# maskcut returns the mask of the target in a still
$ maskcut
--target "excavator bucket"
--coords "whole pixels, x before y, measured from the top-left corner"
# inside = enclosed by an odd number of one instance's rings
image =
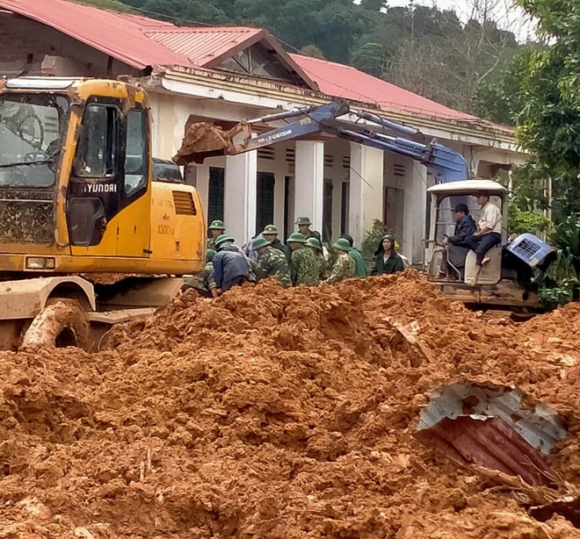
[[[237,125],[233,128],[227,131],[218,126],[204,122],[198,122],[190,125],[182,142],[181,146],[173,160],[178,166],[184,166],[190,163],[202,163],[206,158],[235,152],[233,137],[243,130],[243,125]]]

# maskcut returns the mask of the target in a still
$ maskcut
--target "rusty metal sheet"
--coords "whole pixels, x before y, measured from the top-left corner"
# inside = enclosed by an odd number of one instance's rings
[[[178,27],[170,23],[139,16],[119,13],[73,2],[65,2],[61,0],[0,0],[0,8],[10,11],[50,27],[138,69],[142,69],[150,65],[180,65],[186,67],[196,66],[187,57],[146,36],[144,32],[148,29],[173,29]]]
[[[434,446],[442,453],[452,460],[463,465],[476,464],[511,475],[520,477],[527,483],[531,485],[548,485],[552,483],[549,477],[549,467],[540,452],[533,448],[514,430],[499,418],[491,418],[480,416],[460,416],[454,419],[445,418],[430,429],[425,429],[415,434],[425,444]]]
[[[490,383],[480,384],[465,382],[442,387],[432,393],[429,405],[421,414],[415,435],[421,441],[433,447],[461,464],[478,464],[513,475],[518,475],[531,484],[549,484],[549,468],[544,458],[549,453],[554,445],[568,434],[566,424],[556,411],[529,398],[521,389],[502,386]]]

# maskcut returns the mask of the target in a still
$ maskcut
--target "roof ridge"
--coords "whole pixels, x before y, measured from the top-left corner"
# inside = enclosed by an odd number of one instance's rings
[[[170,28],[166,26],[153,27],[155,26],[145,28],[142,30],[149,31],[157,29],[155,28],[160,28],[167,32],[192,33],[200,33],[205,32],[209,33],[214,32],[214,33],[221,32],[236,32],[240,33],[245,32],[253,32],[258,33],[262,31],[260,28],[240,26],[230,26],[232,27],[224,26],[213,27],[193,26],[181,26],[175,25]]]

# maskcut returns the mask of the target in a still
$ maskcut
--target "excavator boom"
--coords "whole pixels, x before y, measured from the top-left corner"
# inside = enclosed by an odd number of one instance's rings
[[[380,150],[389,151],[415,159],[427,167],[438,183],[443,183],[468,179],[468,166],[462,155],[432,140],[427,143],[423,142],[425,138],[417,129],[388,120],[366,111],[354,110],[344,101],[337,101],[319,106],[296,109],[241,122],[227,131],[218,126],[206,123],[196,123],[191,125],[174,160],[179,165],[184,165],[194,162],[200,163],[209,157],[220,155],[235,155],[254,150],[280,142],[297,139],[321,133],[329,134]],[[338,118],[349,113],[368,123],[349,123]],[[269,123],[282,120],[287,121],[296,119],[280,127],[270,128]],[[414,140],[392,135],[397,134],[414,137]],[[234,139],[241,134],[241,141],[236,143]],[[261,132],[253,137],[253,129]],[[369,124],[376,126],[380,130],[373,130]]]

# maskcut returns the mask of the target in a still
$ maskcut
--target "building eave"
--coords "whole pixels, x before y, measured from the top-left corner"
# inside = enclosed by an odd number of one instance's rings
[[[204,69],[173,66],[156,69],[156,73],[161,87],[171,92],[211,99],[220,99],[246,106],[259,107],[266,109],[289,109],[326,103],[337,98],[322,93],[271,81]],[[492,124],[468,122],[433,116],[393,108],[388,110],[371,104],[352,100],[345,100],[355,108],[363,108],[389,119],[418,128],[428,133],[446,133],[443,138],[469,144],[483,145],[521,153],[517,146],[513,129]]]
[[[239,52],[261,41],[265,42],[277,55],[284,66],[294,75],[302,80],[311,90],[315,91],[319,90],[318,84],[304,71],[292,57],[288,55],[276,41],[274,37],[262,28],[258,33],[252,35],[248,38],[230,49],[215,57],[210,61],[199,66],[214,69],[219,69],[219,65],[228,58],[230,58]]]

